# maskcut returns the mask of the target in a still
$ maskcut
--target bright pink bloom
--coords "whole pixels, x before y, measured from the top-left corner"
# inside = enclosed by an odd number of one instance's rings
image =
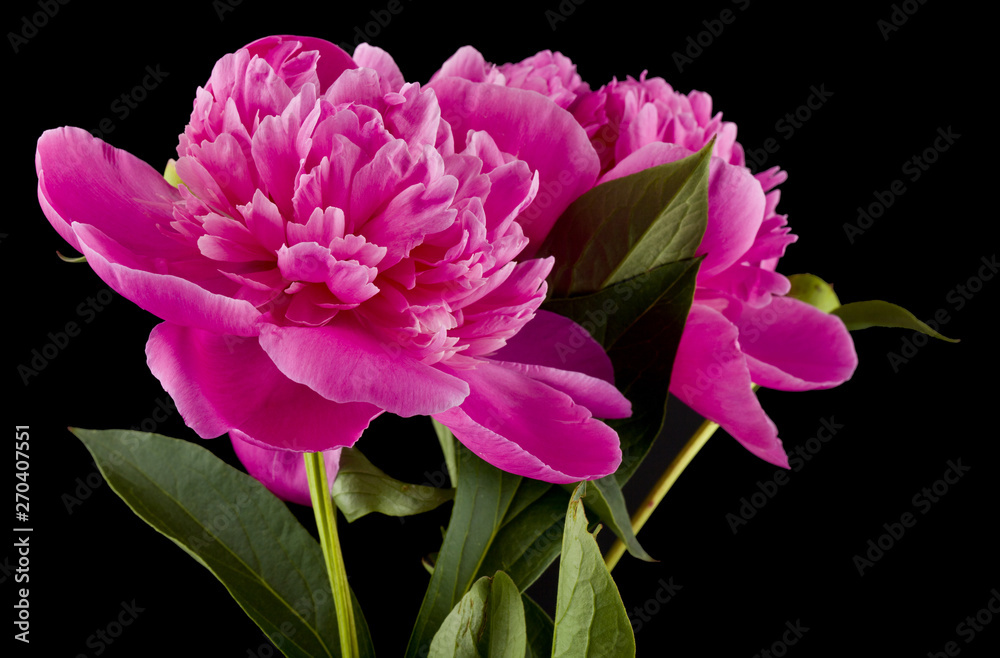
[[[778,260],[795,237],[789,233],[786,216],[775,213],[780,193],[774,188],[787,178],[777,167],[754,175],[748,170],[734,123],[722,121],[721,113],[712,114],[712,98],[703,92],[677,93],[663,79],[643,76],[613,82],[592,93],[583,85],[569,86],[575,97],[564,105],[584,128],[602,165],[598,184],[688,156],[716,138],[710,168],[708,226],[697,254],[705,256],[698,275],[696,295],[673,369],[671,392],[705,417],[717,422],[752,452],[770,462],[787,467],[788,462],[773,422],[767,417],[752,390],[751,382],[770,388],[795,391],[833,387],[849,379],[858,363],[851,338],[841,320],[785,295],[791,287],[787,278],[774,271]],[[477,65],[452,68],[452,76],[464,70],[486,70],[478,81],[520,87],[518,79],[499,75],[500,69]],[[559,71],[576,70],[564,62]],[[464,61],[477,61],[466,51]]]
[[[594,417],[627,417],[630,405],[613,386],[610,364],[596,342],[560,361],[558,344],[580,328],[558,316],[538,311],[552,259],[523,259],[528,240],[516,218],[537,196],[539,167],[565,169],[558,153],[578,149],[585,135],[565,112],[533,93],[516,91],[490,100],[503,110],[493,120],[506,136],[501,141],[468,126],[453,131],[433,90],[406,83],[389,54],[363,44],[352,58],[331,43],[311,38],[267,37],[221,59],[197,96],[189,124],[180,138],[176,171],[183,183],[176,189],[146,164],[74,127],[47,131],[39,140],[36,161],[40,204],[51,223],[115,290],[166,321],[155,328],[146,347],[149,366],[175,401],[186,423],[205,439],[229,432],[249,470],[286,498],[296,498],[298,451],[328,451],[354,444],[373,418],[385,410],[402,416],[433,415],[477,454],[504,470],[557,483],[595,478],[614,472],[621,458],[617,434]],[[596,175],[596,157],[585,169],[575,168],[569,188],[591,186]],[[536,159],[540,147],[555,151]]]

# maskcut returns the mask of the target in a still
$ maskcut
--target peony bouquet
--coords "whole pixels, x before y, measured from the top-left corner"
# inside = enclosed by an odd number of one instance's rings
[[[942,337],[899,306],[880,301],[841,304],[830,285],[812,274],[780,275],[780,259],[796,238],[777,206],[785,173],[776,167],[752,174],[735,131],[703,92],[679,93],[659,77],[617,79],[593,89],[566,56],[546,50],[515,64],[493,65],[471,46],[459,49],[426,83],[408,82],[388,52],[363,43],[351,54],[320,38],[272,35],[222,57],[198,91],[174,159],[155,168],[79,128],[58,128],[39,137],[36,154],[39,204],[54,229],[112,289],[162,320],[146,341],[146,361],[190,428],[205,440],[227,435],[247,473],[234,470],[195,443],[132,431],[75,429],[110,484],[137,514],[212,571],[276,646],[287,656],[375,655],[338,543],[337,509],[349,522],[370,513],[409,516],[451,503],[451,519],[437,553],[423,556],[429,580],[405,656],[635,655],[632,625],[610,572],[624,553],[651,561],[635,535],[684,467],[719,426],[760,459],[788,468],[778,429],[757,401],[757,386],[792,392],[834,387],[849,379],[859,363],[849,331],[877,325],[903,327]],[[383,448],[363,437],[372,420],[382,414],[431,417],[422,430],[439,441],[450,487],[402,483],[367,460]],[[630,515],[621,490],[660,435],[670,397],[694,409],[706,422],[670,463],[642,506]],[[556,609],[545,610],[524,591],[559,559]],[[318,544],[282,501],[314,507]],[[594,538],[597,521],[617,540],[603,556]]]

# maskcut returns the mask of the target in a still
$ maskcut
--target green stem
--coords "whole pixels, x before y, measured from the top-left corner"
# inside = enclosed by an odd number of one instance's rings
[[[336,525],[336,506],[330,494],[330,486],[327,478],[323,453],[307,453],[304,456],[310,491],[322,549],[330,582],[336,612],[342,657],[347,658],[358,658],[360,653],[353,611],[352,597],[348,583]]]
[[[714,422],[706,420],[684,446],[678,455],[674,458],[631,518],[631,525],[634,533],[638,533],[679,476],[705,444],[719,426]],[[626,551],[626,545],[617,538],[604,559],[609,571],[613,569]]]

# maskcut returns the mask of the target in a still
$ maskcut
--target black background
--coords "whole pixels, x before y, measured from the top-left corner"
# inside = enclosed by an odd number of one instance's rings
[[[779,265],[783,273],[810,271],[834,282],[842,300],[889,299],[927,319],[944,308],[943,331],[961,344],[927,343],[894,369],[887,357],[912,333],[876,328],[854,334],[861,364],[852,381],[834,390],[803,393],[761,392],[760,397],[790,451],[805,444],[828,418],[844,427],[735,534],[726,520],[776,472],[721,432],[704,448],[639,536],[658,564],[625,558],[614,573],[627,609],[634,615],[639,656],[754,655],[780,641],[788,622],[809,628],[787,655],[927,655],[954,641],[961,655],[990,655],[1000,643],[998,615],[967,643],[956,626],[986,606],[1000,582],[996,559],[996,309],[1000,278],[983,282],[959,310],[952,290],[978,275],[982,258],[996,255],[995,152],[995,17],[956,2],[905,3],[914,14],[885,38],[878,23],[894,12],[890,2],[868,3],[862,13],[827,3],[662,3],[562,2],[564,17],[553,26],[545,10],[560,11],[558,0],[529,5],[402,1],[402,10],[368,40],[392,53],[408,81],[425,81],[460,45],[473,44],[492,62],[516,61],[547,47],[569,55],[592,86],[649,69],[682,91],[707,90],[748,149],[774,138],[781,148],[767,161],[789,171],[779,206],[800,238]],[[196,91],[218,58],[263,35],[286,32],[352,42],[387,2],[307,5],[244,0],[238,4],[96,4],[72,0],[15,51],[5,38],[6,199],[0,242],[9,339],[4,422],[31,426],[31,642],[24,655],[97,656],[88,637],[114,620],[128,601],[144,609],[102,655],[272,656],[267,640],[210,574],[131,513],[97,476],[85,448],[64,429],[69,425],[98,428],[139,426],[167,397],[145,366],[144,343],[157,320],[118,295],[86,324],[77,307],[106,288],[87,266],[61,263],[54,252],[68,249],[37,208],[34,142],[44,129],[68,124],[94,130],[106,116],[115,128],[105,139],[160,168],[172,156]],[[381,656],[401,655],[427,580],[419,558],[435,550],[448,507],[419,518],[366,517],[341,530],[348,569]],[[358,445],[390,474],[419,483],[440,465],[438,449],[427,421],[380,419]],[[637,502],[696,419],[677,406],[667,436],[625,493]],[[82,325],[82,331],[26,386],[16,370],[71,320]],[[852,560],[905,512],[914,512],[918,522],[861,576]],[[907,190],[851,244],[842,226],[899,178]],[[915,182],[908,179],[902,163],[933,145],[939,127],[962,136]],[[971,470],[924,514],[912,500],[959,459]],[[170,74],[123,119],[110,104],[142,81],[147,65]],[[822,85],[833,94],[792,136],[775,126]],[[18,0],[4,8],[3,32],[19,32],[40,6]],[[680,69],[672,56],[702,33],[703,51]],[[198,440],[174,413],[155,431]],[[728,8],[736,18],[708,43],[707,25]],[[655,596],[669,579],[682,588],[662,607]],[[231,446],[224,438],[205,445],[232,461]],[[12,576],[4,572],[5,607],[13,605]],[[67,511],[81,481],[88,498]],[[537,596],[551,606],[551,590]]]

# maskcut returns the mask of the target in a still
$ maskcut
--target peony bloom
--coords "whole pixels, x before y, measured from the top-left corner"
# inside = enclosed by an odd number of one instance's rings
[[[552,260],[524,258],[529,240],[516,218],[536,197],[539,173],[519,156],[539,144],[564,151],[579,147],[582,131],[555,106],[534,112],[540,97],[526,91],[503,100],[512,115],[532,114],[534,122],[495,121],[506,133],[502,143],[481,130],[453,130],[434,91],[407,82],[386,52],[362,44],[353,58],[332,44],[313,38],[267,37],[221,59],[195,100],[191,118],[179,141],[175,188],[150,166],[74,127],[47,131],[39,140],[36,158],[39,201],[50,222],[112,288],[165,321],[152,331],[146,349],[149,367],[175,401],[186,423],[205,439],[229,433],[248,470],[284,498],[302,501],[301,451],[332,451],[354,444],[373,418],[386,411],[403,416],[432,415],[475,453],[503,470],[553,482],[572,482],[613,473],[621,460],[617,434],[592,416],[613,418],[629,416],[630,404],[614,389],[610,363],[598,344],[589,344],[572,364],[560,364],[556,346],[581,329],[562,317],[539,311]],[[596,160],[571,181],[570,187],[588,187],[596,175]]]
[[[797,236],[790,235],[786,216],[775,214],[780,193],[776,188],[787,176],[776,167],[753,175],[745,165],[744,151],[736,139],[736,125],[712,114],[712,98],[703,92],[677,93],[664,79],[642,77],[615,80],[595,92],[582,85],[571,86],[575,97],[564,106],[584,128],[601,163],[598,184],[691,155],[716,138],[710,165],[708,225],[697,254],[705,256],[699,271],[695,298],[673,367],[670,391],[706,418],[716,422],[753,453],[776,465],[789,466],[775,425],[763,411],[750,382],[769,388],[796,391],[834,387],[850,378],[858,362],[851,337],[841,320],[785,295],[791,287],[787,278],[775,271],[777,261]],[[520,86],[522,78],[501,76],[488,66],[481,82]],[[569,65],[547,70],[550,78],[563,80]],[[475,58],[466,51],[462,60],[471,61]],[[548,89],[566,89],[553,83]]]

